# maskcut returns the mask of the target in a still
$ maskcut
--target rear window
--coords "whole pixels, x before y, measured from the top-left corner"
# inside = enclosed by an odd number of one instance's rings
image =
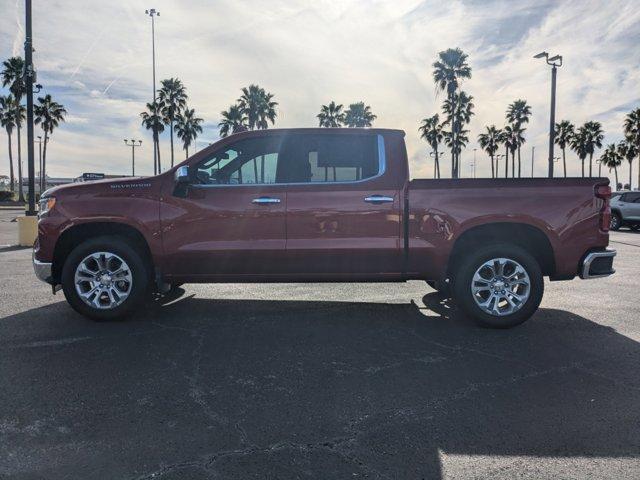
[[[288,138],[281,154],[281,162],[279,166],[283,171],[282,177],[286,177],[288,182],[295,183],[309,183],[350,182],[362,180],[376,176],[380,171],[380,160],[378,156],[377,135],[360,135],[302,134],[292,136]]]

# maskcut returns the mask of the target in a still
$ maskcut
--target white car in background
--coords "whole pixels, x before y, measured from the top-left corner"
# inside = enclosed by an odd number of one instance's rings
[[[628,191],[626,192],[616,192],[612,194],[611,201],[611,219],[610,230],[617,230],[623,226],[627,226],[632,230],[636,231],[640,229],[640,191]]]

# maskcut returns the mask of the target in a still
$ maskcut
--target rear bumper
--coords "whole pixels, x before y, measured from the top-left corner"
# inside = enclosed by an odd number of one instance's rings
[[[32,253],[32,262],[35,274],[37,278],[46,283],[53,284],[52,275],[52,263],[38,261]]]
[[[616,250],[605,250],[603,251],[597,251],[588,253],[582,261],[579,272],[582,279],[590,279],[606,277],[615,273],[615,269],[613,269],[613,259],[616,255]]]

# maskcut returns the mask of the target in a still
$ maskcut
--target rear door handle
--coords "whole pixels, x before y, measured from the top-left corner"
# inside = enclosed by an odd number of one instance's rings
[[[260,197],[252,200],[252,203],[264,205],[265,204],[277,204],[281,202],[282,201],[278,198],[268,197]]]
[[[369,203],[378,204],[385,203],[389,203],[394,201],[393,197],[386,196],[380,195],[372,195],[364,198],[364,201]]]

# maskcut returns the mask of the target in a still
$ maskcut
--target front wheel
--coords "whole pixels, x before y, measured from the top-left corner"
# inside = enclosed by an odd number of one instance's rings
[[[523,249],[511,244],[498,244],[481,248],[465,257],[458,267],[454,280],[454,298],[458,306],[481,325],[494,328],[508,328],[523,323],[535,313],[543,297],[544,283],[540,267],[536,259]]]
[[[127,315],[144,299],[149,283],[149,274],[140,254],[122,238],[105,236],[87,240],[72,250],[64,264],[62,272],[62,285],[65,297],[74,310],[94,320],[110,320]]]

